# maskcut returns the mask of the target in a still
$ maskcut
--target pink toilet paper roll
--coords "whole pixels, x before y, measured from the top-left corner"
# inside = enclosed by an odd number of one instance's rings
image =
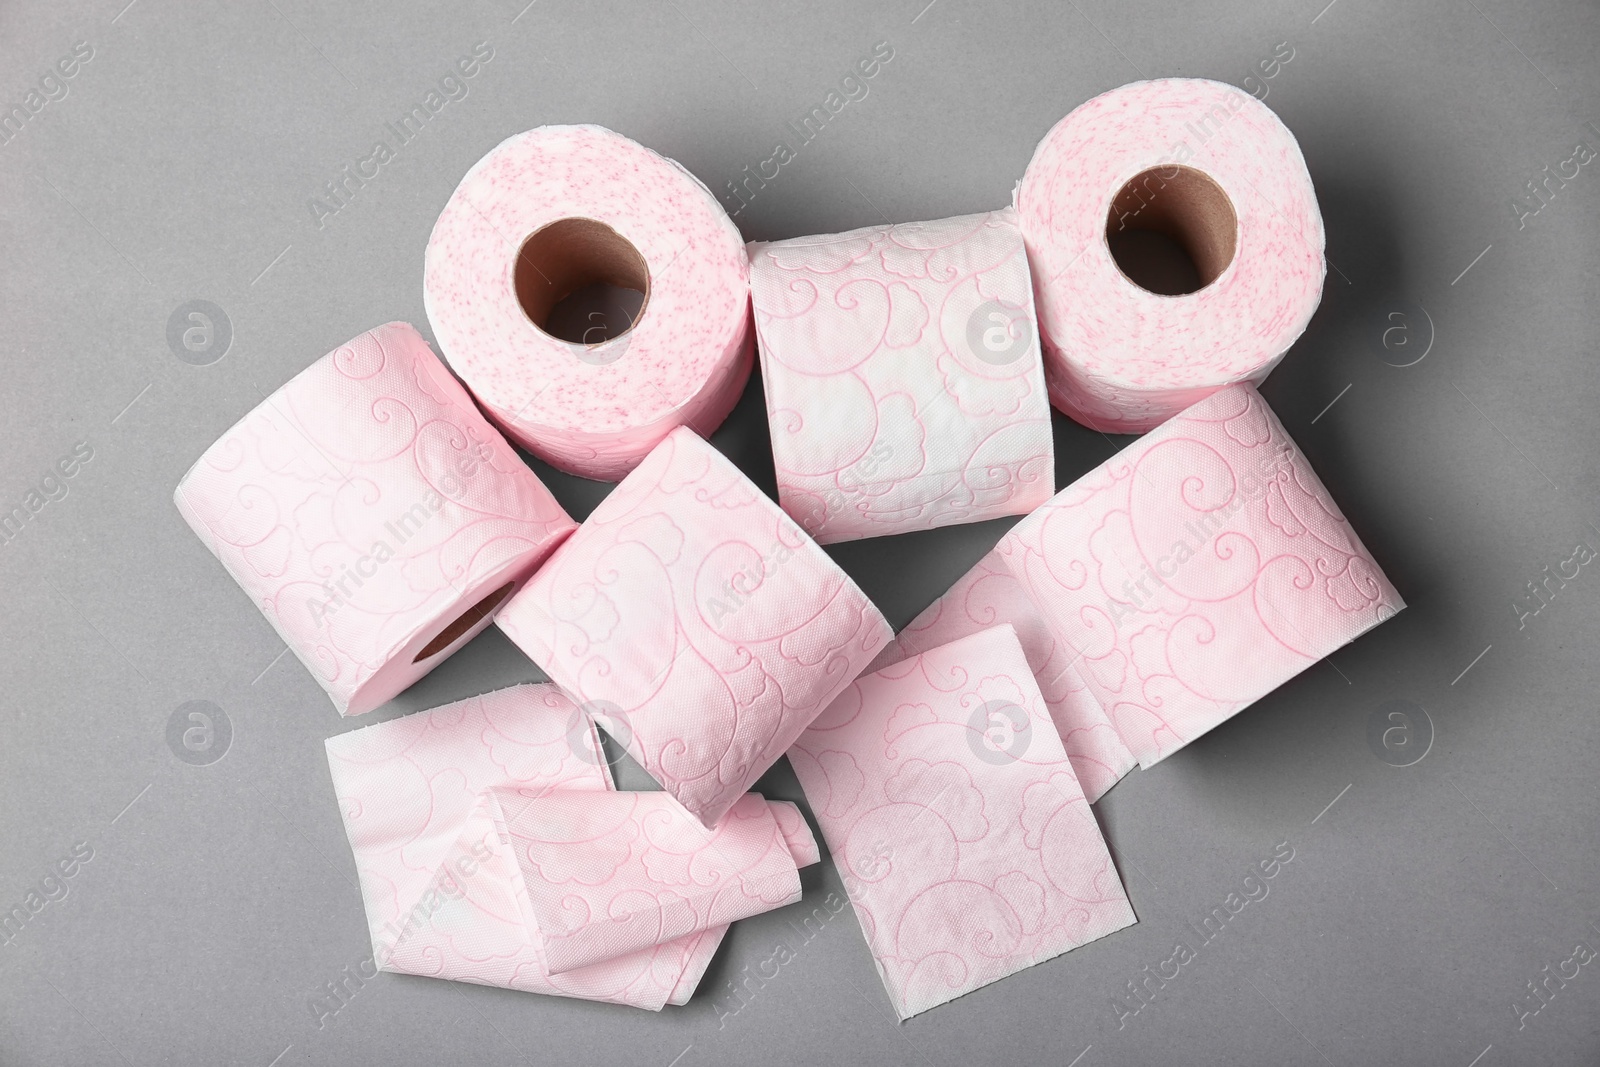
[[[679,428],[615,489],[496,619],[506,634],[592,715],[673,796],[711,828],[893,635],[878,609],[810,538],[719,452],[686,428]]]
[[[426,312],[444,356],[510,438],[563,471],[601,480],[618,481],[677,425],[708,434],[723,421],[741,394],[752,366],[753,336],[749,328],[748,266],[740,236],[715,196],[677,163],[603,127],[585,125],[540,127],[505,140],[469,170],[436,222],[426,253],[424,295]],[[637,290],[645,300],[625,334],[594,327],[579,341],[563,341],[545,331],[553,308],[571,293],[598,284]]]
[[[1007,533],[996,549],[1059,639],[1078,655],[1078,672],[1142,767],[1149,767],[1405,607],[1402,601],[1261,396],[1248,384],[1225,387],[1144,437],[1063,491]]]
[[[346,716],[371,711],[425,675],[487,625],[493,612],[576,526],[558,503],[481,414],[413,327],[395,322],[369,331],[329,353],[288,382],[211,446],[179,482],[174,501],[186,520]]]
[[[780,503],[820,544],[899,533],[1028,512],[1052,495],[1054,467],[1050,415],[1033,318],[1032,284],[1014,211],[1008,210],[750,246],[752,291]]]
[[[556,686],[543,684],[516,686],[335,736],[326,741],[330,771],[354,855],[378,969],[656,1009],[686,1002],[721,941],[723,926],[575,970],[550,975],[540,939],[529,922],[527,892],[493,790],[504,790],[519,803],[570,790],[589,798],[611,788],[610,774],[592,724]]]
[[[843,878],[882,979],[902,1020],[1131,924],[1136,920],[1101,834],[1054,729],[1014,631],[1001,624],[857,679],[793,746],[789,757]]]
[[[1034,275],[1047,380],[1054,405],[1084,425],[1110,433],[1143,433],[1230,382],[1261,382],[1304,329],[1319,302],[1325,269],[1323,226],[1313,187],[1296,139],[1267,106],[1235,87],[1203,79],[1162,79],[1127,84],[1084,103],[1059,122],[1041,141],[1016,192],[1016,204]],[[1125,228],[1161,231],[1187,248],[1203,287],[1185,295],[1163,295],[1145,289],[1124,274],[1111,253],[1110,237]]]
[[[1054,724],[1088,802],[1095,802],[1138,763],[1080,677],[1073,661],[1077,654],[1055,638],[1020,583],[992,551],[902,630],[867,669],[875,671],[921,653],[1002,623],[1012,625],[1041,691],[1046,710]]]
[[[714,830],[705,828],[667,794],[648,792],[602,794],[552,791],[536,799],[497,793],[550,972],[559,973],[622,956],[799,901],[798,862],[768,801],[755,794],[743,795]],[[798,844],[801,855],[818,851],[810,841]]]

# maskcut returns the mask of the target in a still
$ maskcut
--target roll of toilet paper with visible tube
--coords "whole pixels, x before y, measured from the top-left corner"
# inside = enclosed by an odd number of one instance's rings
[[[1402,609],[1405,605],[1279,421],[1252,386],[1240,384],[1218,391],[1106,461],[1012,528],[995,549],[1056,637],[1076,656],[1077,672],[1143,768],[1167,756]]]
[[[442,353],[510,439],[564,471],[599,480],[619,480],[674,428],[684,424],[706,436],[721,423],[741,395],[753,362],[753,336],[749,326],[748,265],[738,231],[714,196],[680,165],[608,129],[586,125],[541,127],[502,141],[468,172],[438,218],[427,246],[424,277],[425,308]],[[563,299],[597,284],[638,291],[644,298],[629,327],[600,318],[569,341],[545,331]]]
[[[936,221],[864,228],[844,233],[750,245],[751,285],[780,501],[786,512],[822,544],[1026,513],[1053,493],[1053,454],[1049,408],[1039,356],[1027,259],[1012,209]]]
[[[1165,79],[1128,84],[1092,99],[1066,116],[1041,141],[1014,196],[1035,279],[1040,331],[1051,398],[1059,409],[1089,427],[1108,432],[1143,433],[1230,382],[1260,383],[1304,329],[1320,300],[1324,271],[1324,227],[1309,174],[1295,138],[1268,107],[1235,87],[1203,79]],[[1145,289],[1125,275],[1112,255],[1110,237],[1125,228],[1161,231],[1182,245],[1193,260],[1203,287],[1184,295],[1162,295]]]
[[[576,526],[549,492],[487,421],[412,326],[393,322],[370,331],[327,354],[283,386],[212,445],[181,480],[174,495],[180,512],[346,716],[371,711],[421,678],[487,625],[493,612]]]

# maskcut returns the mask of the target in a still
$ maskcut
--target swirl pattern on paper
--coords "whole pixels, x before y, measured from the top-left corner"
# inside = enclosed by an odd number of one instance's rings
[[[519,583],[576,527],[552,495],[485,419],[412,326],[395,322],[369,331],[329,353],[285,384],[211,446],[179,483],[174,497],[180,512],[330,696],[342,715],[368,712],[416,681],[489,623],[485,616],[432,656],[415,658],[446,627],[505,583]]]
[[[893,636],[881,613],[830,558],[724,456],[685,427],[678,429],[614,490],[496,618],[504,632],[605,727],[652,776],[708,827],[716,822]]]
[[[670,797],[660,792],[611,793],[601,796],[575,792],[551,792],[537,798],[499,796],[514,854],[520,866],[550,971],[562,972],[625,955],[799,901],[798,859],[818,851],[793,805],[771,804],[756,794],[744,794],[714,830],[705,828]],[[781,807],[797,840],[792,847],[776,812]]]
[[[330,772],[354,855],[377,962],[383,969],[533,992],[626,1004],[652,1010],[687,1001],[726,930],[718,927],[583,968],[551,975],[532,922],[522,875],[506,835],[495,789],[523,803],[561,791],[596,793],[612,788],[597,734],[571,701],[552,684],[514,686],[327,739]]]
[[[781,505],[822,544],[1026,513],[1051,496],[1054,467],[1048,402],[1039,355],[1027,259],[1012,210],[751,245],[751,285]]]
[[[1075,655],[1078,673],[1142,766],[1149,767],[1403,608],[1404,604],[1261,396],[1249,384],[1223,388],[1141,439],[1069,487],[1012,529],[995,550],[1028,593],[1052,631]]]
[[[1088,801],[1096,801],[1138,763],[1080,677],[1074,664],[1075,653],[1053,637],[1038,610],[996,553],[991,552],[905,627],[868,667],[869,672],[1005,622],[1013,627],[1042,694],[1046,708]]]
[[[916,655],[856,680],[795,744],[789,757],[842,875],[881,977],[902,1020],[1133,923],[1135,917],[1093,815],[1048,716],[1032,672],[1011,627],[999,625]]]

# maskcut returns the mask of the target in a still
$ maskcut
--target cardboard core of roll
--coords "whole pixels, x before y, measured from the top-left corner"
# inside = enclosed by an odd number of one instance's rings
[[[436,655],[455,642],[463,634],[496,609],[510,594],[515,586],[515,582],[508,582],[487,595],[456,619],[414,656],[414,664]]]
[[[1115,194],[1107,217],[1106,235],[1109,246],[1114,235],[1124,230],[1147,230],[1162,234],[1180,246],[1193,263],[1199,282],[1192,292],[1211,284],[1226,270],[1236,254],[1238,226],[1237,215],[1228,195],[1213,178],[1194,168],[1174,164],[1150,168],[1134,176]],[[1133,284],[1141,284],[1119,260],[1118,266]]]
[[[643,293],[643,301],[627,328],[590,342],[585,338],[581,343],[596,345],[623,335],[643,315],[649,299],[650,275],[646,259],[633,244],[607,224],[586,217],[570,217],[551,222],[530,235],[520,248],[513,272],[513,286],[524,313],[536,327],[558,339],[566,340],[549,329],[553,308],[575,292],[599,285]]]

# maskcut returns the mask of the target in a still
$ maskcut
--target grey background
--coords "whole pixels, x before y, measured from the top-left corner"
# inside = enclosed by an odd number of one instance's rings
[[[1600,1057],[1600,960],[1585,967],[1519,1030],[1513,1004],[1582,940],[1600,946],[1595,636],[1600,633],[1600,568],[1589,566],[1521,629],[1513,603],[1581,541],[1600,549],[1595,305],[1600,165],[1588,165],[1520,228],[1512,199],[1581,140],[1600,149],[1600,13],[1593,4],[1463,0],[1136,4],[916,0],[758,5],[695,0],[315,4],[309,0],[100,0],[0,8],[0,103],[11,107],[81,40],[95,55],[0,153],[0,308],[5,309],[0,504],[11,508],[80,440],[95,456],[0,554],[0,904],[9,909],[81,841],[94,855],[0,953],[0,1063],[96,1063],[918,1063],[1474,1064],[1593,1063]],[[737,218],[747,239],[775,238],[983,210],[1006,202],[1040,135],[1078,102],[1140,76],[1200,75],[1240,84],[1285,41],[1295,57],[1259,89],[1301,140],[1325,212],[1331,267],[1321,311],[1263,390],[1411,608],[1150,772],[1134,772],[1097,806],[1140,925],[897,1026],[851,914],[833,920],[736,1015],[725,992],[839,882],[830,864],[809,873],[805,904],[737,924],[692,1003],[660,1014],[384,974],[328,1017],[307,1006],[370,953],[321,740],[349,727],[177,516],[171,487],[204,447],[291,374],[354,333],[396,318],[422,327],[421,255],[434,218],[466,168],[505,136],[541,123],[597,121],[678,159],[720,193],[882,40],[896,56]],[[994,543],[1004,522],[841,546],[834,554],[900,626]],[[1295,853],[1271,888],[1121,1029],[1112,1001],[1282,841]],[[320,229],[307,205],[479,41],[495,56],[417,137]],[[540,676],[492,628],[375,719]],[[190,299],[215,301],[232,322],[232,347],[212,366],[182,363],[165,342],[168,316]],[[217,762],[191,766],[168,748],[168,718],[189,700],[215,701],[232,723],[231,746]],[[1392,767],[1367,743],[1368,718],[1392,699],[1425,708],[1434,738],[1420,763]],[[759,389],[754,386],[714,442],[771,488]],[[1057,418],[1061,484],[1112,454],[1113,442]],[[1402,369],[1381,341],[1397,310],[1428,356]],[[608,488],[540,471],[580,517]],[[800,797],[783,763],[761,788]]]

